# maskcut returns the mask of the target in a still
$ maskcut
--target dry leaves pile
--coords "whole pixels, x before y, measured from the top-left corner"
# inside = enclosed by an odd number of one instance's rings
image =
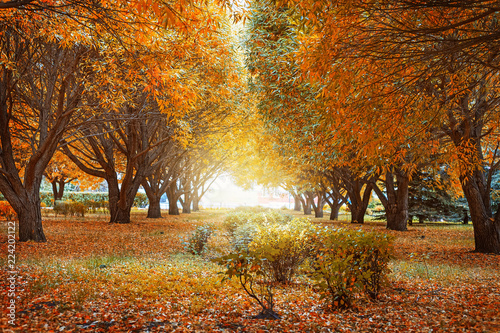
[[[222,213],[206,212],[152,220],[146,219],[144,215],[136,215],[130,225],[108,224],[103,218],[91,217],[69,220],[46,218],[44,225],[49,241],[44,244],[16,243],[16,259],[19,272],[16,288],[16,326],[11,326],[6,316],[8,309],[3,305],[9,302],[6,292],[2,293],[2,330],[18,332],[266,332],[481,332],[500,332],[500,256],[473,253],[473,234],[471,226],[413,226],[409,232],[395,233],[397,254],[391,265],[391,281],[377,302],[358,296],[355,308],[345,311],[333,311],[327,308],[304,277],[290,285],[277,287],[275,310],[282,316],[281,320],[267,320],[251,319],[259,310],[242,291],[236,282],[221,283],[220,268],[207,259],[215,254],[215,247],[223,241],[220,236],[211,242],[212,250],[204,258],[183,254],[179,236],[185,235],[201,222],[218,222],[222,220]],[[6,223],[0,222],[2,226],[1,246],[2,256],[0,279],[3,291],[8,289],[7,248]],[[383,230],[383,224],[369,223],[361,228]]]

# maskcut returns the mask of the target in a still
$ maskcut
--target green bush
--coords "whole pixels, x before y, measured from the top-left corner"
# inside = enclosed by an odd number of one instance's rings
[[[210,237],[214,231],[213,225],[207,224],[203,224],[205,225],[198,226],[192,234],[185,240],[183,238],[182,242],[185,251],[195,255],[201,255],[206,248],[206,245]]]
[[[222,225],[228,239],[234,250],[248,249],[248,245],[252,240],[256,232],[259,225],[276,224],[283,224],[289,222],[292,216],[283,214],[277,211],[268,210],[264,212],[253,213],[250,211],[237,211],[227,214]]]
[[[373,298],[377,297],[389,271],[388,264],[393,252],[393,237],[384,234],[344,229],[331,229],[324,227],[317,230],[310,239],[311,249],[311,265],[310,277],[316,282],[316,286],[325,298],[329,298],[331,305],[338,308],[349,308],[352,304],[354,293],[363,291]]]
[[[55,201],[54,207],[53,210],[55,215],[61,214],[65,216],[80,216],[84,217],[87,210],[87,208],[83,203],[71,201],[72,200],[67,200],[69,201]]]
[[[74,192],[66,191],[63,196],[62,201],[70,201],[77,202],[82,204],[89,210],[93,212],[100,210],[107,210],[109,206],[108,196],[108,192]],[[41,191],[40,196],[41,202],[47,207],[54,207],[53,192]],[[144,193],[138,192],[134,200],[134,207],[138,207],[143,208],[147,206],[148,202],[147,195]]]
[[[133,206],[136,207],[141,208],[145,208],[148,204],[148,199],[146,194],[141,192],[137,192],[135,197]]]
[[[249,218],[254,214],[250,212],[238,212],[234,211],[236,212],[231,212],[225,216],[224,220],[223,221],[222,226],[227,235],[230,239],[234,237],[234,234],[237,228],[247,223],[248,223]]]
[[[263,264],[263,269],[269,272],[275,282],[288,283],[292,280],[299,266],[307,256],[309,248],[309,239],[315,228],[309,219],[305,218],[297,218],[287,223],[269,223],[257,226],[257,231],[248,247],[250,251],[260,258],[266,259]]]
[[[258,213],[265,212],[269,210],[270,209],[262,206],[239,206],[234,209],[235,212],[249,212],[253,214]]]
[[[240,225],[235,231],[232,238],[230,240],[231,245],[232,245],[234,250],[239,251],[241,250],[248,251],[248,246],[253,239],[255,234],[257,233],[258,227],[255,223],[247,223],[246,224]]]

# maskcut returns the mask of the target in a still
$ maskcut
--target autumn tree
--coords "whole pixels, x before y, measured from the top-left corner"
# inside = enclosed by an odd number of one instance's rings
[[[85,187],[85,174],[79,170],[77,166],[61,152],[56,151],[54,155],[44,171],[45,180],[51,184],[53,193],[54,200],[61,200],[64,194],[66,184],[77,182]],[[96,181],[93,179],[89,181]]]
[[[39,191],[43,173],[68,128],[74,128],[85,119],[79,108],[85,83],[86,70],[83,64],[91,49],[89,40],[82,39],[77,43],[68,36],[81,33],[71,25],[66,26],[66,34],[55,38],[56,25],[68,23],[57,17],[47,17],[34,13],[21,14],[14,11],[2,11],[0,39],[2,59],[0,83],[0,115],[1,139],[0,162],[1,167],[0,190],[15,210],[19,219],[19,241],[45,241],[41,220]]]
[[[109,199],[110,222],[121,223],[130,223],[130,212],[136,194],[145,177],[153,173],[156,168],[175,151],[176,141],[174,137],[178,129],[172,121],[172,117],[161,112],[160,105],[146,89],[144,83],[145,77],[140,75],[131,77],[127,76],[129,70],[134,73],[136,62],[122,63],[114,74],[116,79],[114,84],[124,84],[112,90],[110,86],[99,84],[94,92],[87,95],[87,112],[94,115],[93,120],[80,129],[73,139],[64,145],[64,152],[81,170],[93,176],[105,179],[108,185]],[[112,98],[116,91],[120,91],[122,99]],[[110,99],[107,94],[108,90],[112,93]],[[111,104],[105,105],[108,97]],[[107,75],[102,79],[108,79]]]
[[[161,198],[166,192],[172,183],[176,182],[178,178],[178,174],[176,171],[178,164],[182,162],[183,156],[186,152],[186,151],[177,147],[177,152],[173,152],[168,159],[164,159],[153,172],[146,176],[141,184],[145,191],[148,198],[148,209],[147,218],[161,218],[161,208],[160,204]]]
[[[58,7],[59,13],[48,10],[27,10],[26,6],[15,9],[1,9],[1,68],[0,91],[1,163],[0,190],[15,209],[19,218],[19,241],[45,241],[41,220],[39,191],[43,173],[61,141],[78,129],[80,125],[90,120],[88,114],[83,113],[82,100],[87,84],[90,70],[88,61],[97,49],[104,44],[97,45],[99,40],[93,38],[103,31],[117,28],[124,20],[115,21],[113,9],[94,2],[79,6]],[[121,10],[124,19],[126,10]],[[10,5],[15,2],[1,3]]]
[[[461,185],[470,207],[474,227],[476,251],[500,253],[500,214],[491,210],[489,190],[486,180],[491,169],[485,167],[485,145],[495,137],[497,98],[494,88],[496,84],[498,55],[496,44],[497,19],[498,11],[490,1],[473,1],[457,2],[439,1],[429,4],[416,1],[349,1],[332,4],[321,1],[294,2],[283,1],[278,3],[278,7],[290,9],[296,19],[309,30],[305,40],[303,68],[314,81],[329,82],[323,92],[333,109],[349,111],[348,118],[358,120],[350,128],[358,130],[360,125],[377,128],[377,133],[399,132],[398,137],[411,138],[418,144],[414,147],[424,147],[429,140],[440,140],[439,150],[447,154],[460,170]],[[395,146],[394,154],[400,153],[405,144],[392,144],[393,137],[371,136],[370,151],[379,153],[375,147]],[[396,129],[384,114],[395,120],[405,114],[406,130]],[[356,111],[368,108],[366,117]],[[411,161],[405,169],[411,170]],[[401,165],[390,163],[400,169]]]

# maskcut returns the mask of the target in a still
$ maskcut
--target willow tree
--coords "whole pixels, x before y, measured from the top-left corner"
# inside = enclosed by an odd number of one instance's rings
[[[395,146],[394,155],[407,162],[405,170],[409,171],[417,164],[410,160],[415,156],[433,150],[443,156],[458,169],[461,186],[470,208],[474,229],[476,252],[500,253],[500,213],[492,211],[489,179],[498,165],[498,155],[494,153],[498,138],[498,63],[500,59],[498,51],[498,18],[500,12],[494,1],[437,1],[433,2],[409,1],[341,1],[334,4],[326,1],[279,1],[277,6],[293,11],[294,18],[310,31],[309,37],[305,38],[302,67],[313,81],[326,82],[327,86],[323,92],[335,113],[330,113],[331,119],[339,119],[339,114],[351,119],[349,123],[354,135],[358,135],[357,130],[371,126],[377,131],[364,155],[379,154],[377,147]],[[398,137],[417,139],[414,149],[406,149],[404,145],[394,145],[395,137],[390,133],[397,133]],[[404,120],[405,126],[399,126],[400,120]]]
[[[60,17],[39,15],[35,13],[27,13],[21,14],[14,11],[1,11],[0,44],[2,60],[0,78],[0,190],[15,210],[19,219],[19,241],[33,240],[41,242],[46,241],[42,225],[39,191],[43,173],[68,128],[74,128],[86,120],[79,107],[83,92],[86,75],[84,64],[91,50],[91,42],[80,34],[81,30]],[[61,25],[67,25],[64,32],[60,30]]]

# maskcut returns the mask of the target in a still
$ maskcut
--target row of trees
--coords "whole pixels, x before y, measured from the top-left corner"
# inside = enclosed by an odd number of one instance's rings
[[[208,2],[151,3],[139,1],[131,3],[82,1],[8,1],[0,12],[0,143],[0,190],[19,216],[19,241],[46,241],[42,226],[39,191],[43,175],[58,189],[73,176],[62,172],[72,163],[87,175],[106,180],[109,191],[110,222],[130,223],[130,212],[135,195],[142,184],[151,202],[149,217],[159,217],[159,199],[164,192],[175,204],[181,195],[187,208],[203,191],[202,186],[234,153],[231,141],[226,139],[233,127],[241,122],[241,101],[240,67],[234,51],[228,15],[221,4],[214,5]]]
[[[282,175],[279,183],[304,203],[312,205],[314,196],[322,198],[332,207],[333,214],[343,202],[351,209],[353,221],[362,222],[372,191],[378,196],[385,209],[388,229],[407,230],[410,184],[420,176],[430,178],[440,187],[455,195],[465,195],[474,227],[476,252],[500,253],[500,213],[492,208],[492,187],[499,165],[500,121],[498,83],[498,21],[499,9],[494,1],[435,1],[431,3],[416,1],[339,1],[334,3],[319,0],[299,1],[285,0],[253,2],[246,37],[246,62],[251,75],[251,88],[259,102],[258,109],[267,137],[260,152],[264,153],[268,172]],[[261,182],[273,185],[264,177]]]

